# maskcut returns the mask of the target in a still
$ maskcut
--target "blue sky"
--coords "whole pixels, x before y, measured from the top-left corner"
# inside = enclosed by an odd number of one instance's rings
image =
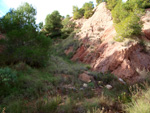
[[[0,17],[5,14],[5,13],[9,11],[9,7],[7,6],[3,0],[0,0]]]
[[[61,15],[66,16],[67,14],[72,15],[72,9],[73,5],[75,5],[79,7],[83,7],[81,6],[86,2],[93,1],[94,5],[96,0],[0,0],[0,17],[1,17],[6,14],[9,10],[11,8],[15,8],[15,9],[20,5],[25,2],[29,2],[28,3],[33,5],[36,9],[37,10],[37,14],[36,19],[37,17],[37,23],[42,22],[45,20],[46,16],[46,15],[51,13],[55,10],[58,10],[59,11]]]

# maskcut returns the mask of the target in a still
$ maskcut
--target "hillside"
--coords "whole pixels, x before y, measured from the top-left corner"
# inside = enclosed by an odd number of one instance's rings
[[[42,23],[36,24],[36,10],[30,3],[25,3],[16,9],[12,9],[4,16],[0,18],[0,113],[150,113],[150,30],[150,4],[149,0],[130,0],[125,3],[120,0],[106,0],[106,3],[101,0],[96,0],[97,4],[95,8],[93,2],[85,3],[81,9],[77,6],[73,6],[73,17],[67,16],[65,17],[60,15],[59,11],[54,11],[46,16],[45,25]]]
[[[137,70],[143,71],[144,69],[149,70],[150,68],[150,58],[149,53],[145,52],[144,53],[144,48],[143,46],[139,44],[137,40],[128,39],[123,42],[118,42],[113,39],[116,34],[116,32],[113,26],[113,23],[110,11],[106,8],[106,3],[103,2],[97,7],[93,16],[84,22],[80,32],[74,37],[77,38],[82,42],[82,44],[78,49],[74,55],[72,59],[72,60],[76,61],[77,60],[90,65],[93,71],[94,70],[100,72],[107,72],[109,71],[115,75],[124,79],[131,81],[136,81],[140,78],[140,74]],[[149,15],[149,11],[148,9],[145,15],[142,19],[144,23],[143,31],[144,35],[138,37],[141,39],[145,39],[148,43],[149,39],[149,32],[150,22],[148,21]]]

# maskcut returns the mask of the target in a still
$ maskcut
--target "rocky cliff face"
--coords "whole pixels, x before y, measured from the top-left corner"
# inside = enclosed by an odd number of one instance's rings
[[[93,70],[101,72],[105,72],[109,71],[117,76],[122,78],[125,79],[135,81],[140,77],[138,71],[136,69],[141,70],[145,69],[150,70],[150,56],[147,52],[146,54],[143,50],[143,47],[138,44],[137,41],[131,40],[127,40],[123,42],[118,42],[114,41],[113,37],[117,34],[113,26],[113,22],[112,20],[111,13],[106,7],[106,3],[101,3],[95,10],[95,11],[94,15],[83,23],[81,30],[78,34],[76,34],[75,38],[78,38],[83,43],[78,49],[72,59],[72,60],[76,61],[77,60],[91,65],[92,69]],[[149,18],[150,20],[150,14],[148,9],[146,14],[142,19],[144,22],[143,32],[146,34],[140,37],[141,38],[148,40],[150,39],[150,23]]]

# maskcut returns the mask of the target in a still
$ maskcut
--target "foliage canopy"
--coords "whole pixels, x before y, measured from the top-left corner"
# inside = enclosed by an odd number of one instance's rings
[[[126,38],[131,38],[133,36],[137,36],[141,34],[142,28],[142,21],[141,23],[140,19],[142,15],[143,17],[144,11],[145,6],[146,8],[145,1],[141,0],[129,0],[124,3],[124,2],[121,1],[123,0],[109,0],[111,1],[107,2],[108,6],[109,9],[113,11],[112,12],[113,20],[115,24],[115,28],[117,32],[117,36],[119,37]],[[111,5],[111,3],[113,4],[115,5]]]
[[[75,19],[79,19],[83,17],[84,15],[84,18],[88,19],[88,18],[92,16],[93,14],[94,5],[93,2],[89,1],[91,2],[86,3],[82,6],[83,7],[79,9],[77,6],[73,6],[73,18]]]
[[[2,33],[6,34],[6,35],[5,39],[0,40],[1,44],[1,46],[4,46],[4,52],[0,54],[0,63],[4,64],[8,64],[20,62],[20,61],[28,63],[30,65],[38,66],[42,66],[45,65],[48,57],[48,50],[51,40],[46,37],[38,31],[38,27],[36,24],[35,20],[36,11],[33,7],[33,6],[27,3],[25,3],[22,5],[16,10],[13,9],[8,12],[4,17],[0,18],[0,28],[2,31]]]
[[[46,35],[50,37],[51,38],[57,38],[61,36],[61,28],[63,27],[62,24],[62,17],[58,11],[53,11],[52,13],[47,15],[45,21],[45,27],[44,27],[46,31]]]

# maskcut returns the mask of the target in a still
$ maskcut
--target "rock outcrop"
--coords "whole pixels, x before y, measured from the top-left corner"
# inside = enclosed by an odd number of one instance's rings
[[[113,26],[113,22],[112,18],[111,13],[106,7],[106,3],[102,2],[96,9],[94,15],[83,23],[81,30],[77,35],[76,33],[75,39],[77,36],[79,40],[83,43],[77,50],[75,54],[72,59],[72,60],[77,61],[77,60],[91,65],[92,69],[93,70],[101,72],[105,72],[109,71],[119,77],[128,80],[132,81],[136,81],[139,77],[139,73],[135,70],[139,69],[141,70],[146,69],[150,70],[150,57],[147,53],[143,52],[143,47],[137,42],[133,40],[127,40],[123,42],[115,42],[113,38],[116,34],[115,28]],[[148,9],[146,14],[142,19],[144,22],[143,32],[146,34],[140,37],[150,39],[150,20],[149,22],[147,18],[150,16],[149,10]]]

